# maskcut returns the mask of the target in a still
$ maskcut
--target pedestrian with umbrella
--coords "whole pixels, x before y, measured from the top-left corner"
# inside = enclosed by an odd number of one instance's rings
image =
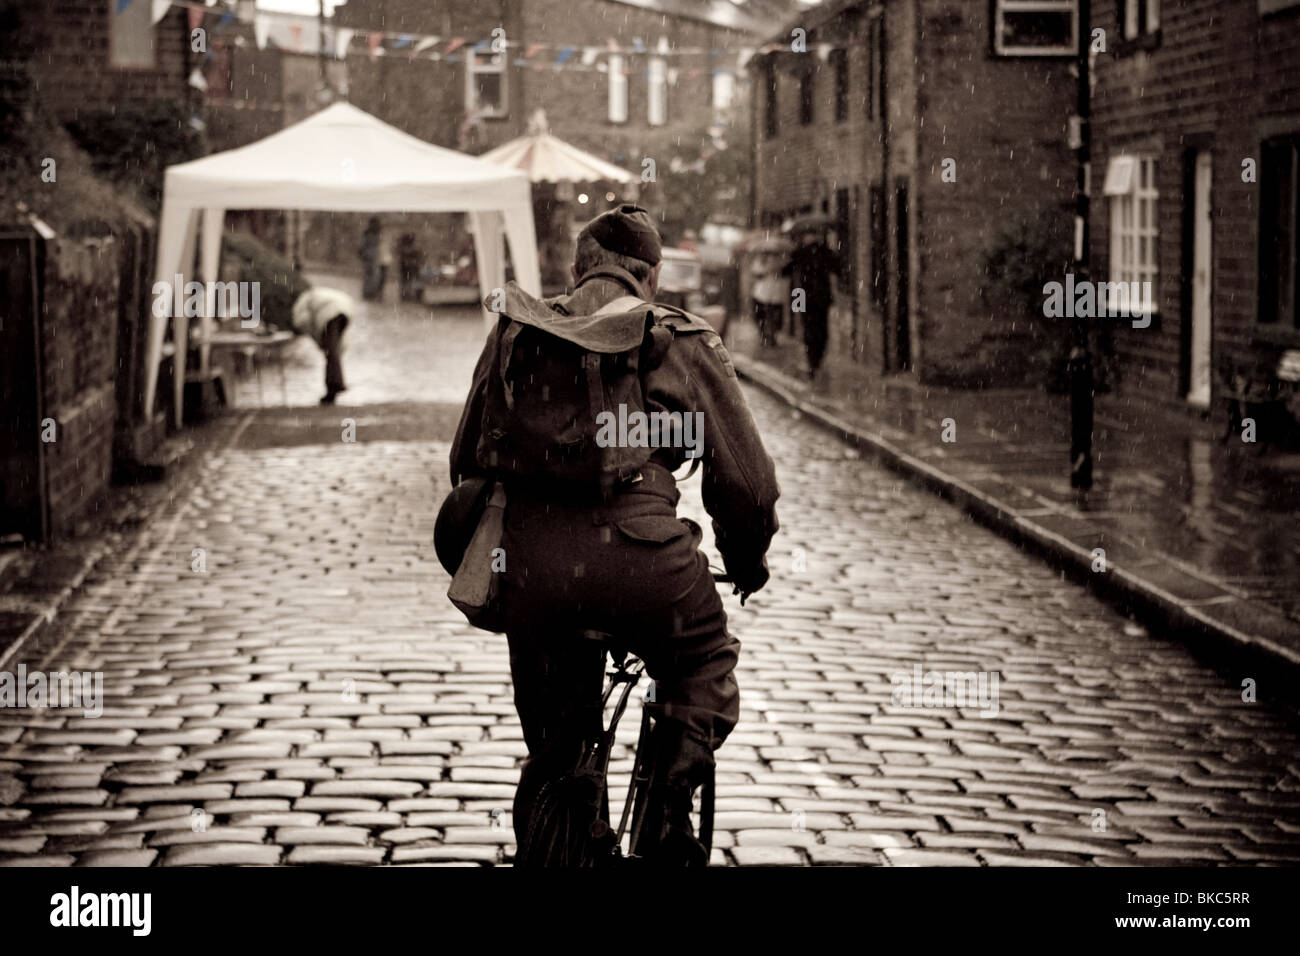
[[[792,246],[788,240],[778,237],[770,237],[759,241],[751,247],[754,257],[751,269],[753,282],[751,293],[755,320],[759,333],[761,346],[772,347],[777,344],[777,333],[782,328],[785,305],[789,298],[788,281],[782,274],[782,269]]]
[[[842,277],[842,266],[836,253],[831,250],[825,240],[825,230],[835,222],[825,216],[804,216],[787,223],[784,231],[798,237],[797,244],[781,274],[790,278],[791,286],[792,312],[802,312],[804,340],[808,364],[807,374],[810,382],[816,381],[828,343],[828,323],[829,309],[833,298],[831,276]]]

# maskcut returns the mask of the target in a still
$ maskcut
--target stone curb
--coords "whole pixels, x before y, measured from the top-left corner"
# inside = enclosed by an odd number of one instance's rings
[[[60,585],[58,591],[43,599],[23,598],[15,609],[16,613],[27,615],[27,624],[6,644],[0,645],[0,671],[6,670],[16,654],[31,640],[53,622],[62,607],[81,586],[100,561],[111,549],[110,542],[101,538],[93,543],[77,568]]]
[[[883,436],[850,423],[812,401],[797,395],[783,382],[784,376],[769,366],[744,354],[731,354],[738,375],[801,413],[806,419],[858,449],[868,453],[885,466],[954,503],[982,525],[1047,560],[1103,596],[1148,622],[1170,630],[1186,643],[1208,653],[1281,668],[1292,676],[1300,675],[1300,651],[1266,634],[1230,626],[1141,576],[1142,572],[1110,563],[1107,574],[1092,573],[1092,552],[1025,516],[1002,501],[904,451]]]
[[[76,568],[59,582],[57,591],[41,597],[0,594],[0,612],[7,610],[14,616],[26,616],[27,620],[15,636],[7,638],[16,628],[10,627],[0,634],[0,671],[6,670],[17,654],[53,623],[68,600],[81,589],[87,579],[105,556],[120,546],[123,535],[119,530],[106,528],[94,536],[78,539],[77,546],[86,548],[87,552]],[[176,480],[176,476],[202,457],[200,450],[226,451],[255,417],[245,412],[238,412],[224,417],[209,433],[211,440],[207,445],[194,441],[187,433],[172,439],[177,450],[167,475],[157,486],[165,487]],[[38,550],[30,560],[39,565],[51,552]],[[12,573],[12,567],[21,563],[21,557],[10,565],[5,565],[0,573]],[[152,519],[156,505],[149,507],[147,521]],[[105,526],[121,523],[119,518],[106,521]]]

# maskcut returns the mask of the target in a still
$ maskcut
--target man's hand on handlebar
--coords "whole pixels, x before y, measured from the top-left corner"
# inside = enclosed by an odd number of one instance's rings
[[[714,574],[715,579],[721,581],[733,584],[734,588],[733,593],[740,595],[740,602],[743,607],[746,599],[752,594],[762,589],[769,580],[770,575],[764,557],[756,567],[746,569],[741,575],[728,571],[726,575]]]

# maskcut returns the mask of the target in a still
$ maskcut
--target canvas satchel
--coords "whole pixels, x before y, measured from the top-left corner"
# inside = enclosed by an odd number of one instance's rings
[[[504,556],[500,549],[503,537],[506,496],[504,486],[499,482],[495,482],[482,516],[448,591],[448,596],[474,627],[499,633],[504,631],[499,572],[499,563]]]

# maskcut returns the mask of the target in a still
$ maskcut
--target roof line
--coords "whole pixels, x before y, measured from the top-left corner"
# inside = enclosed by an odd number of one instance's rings
[[[886,0],[826,0],[822,4],[805,9],[791,16],[778,31],[764,36],[764,42],[781,42],[788,39],[793,29],[802,28],[810,32],[820,28],[845,12],[856,7],[866,7],[883,6]]]

